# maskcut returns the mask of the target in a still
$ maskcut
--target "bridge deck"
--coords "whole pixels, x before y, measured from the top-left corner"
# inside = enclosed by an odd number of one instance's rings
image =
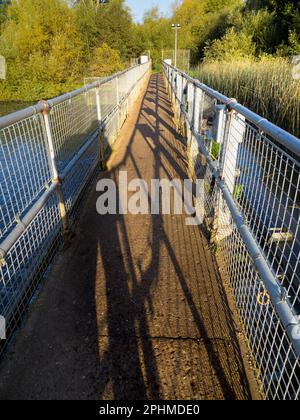
[[[97,195],[93,193],[71,247],[59,257],[39,297],[32,307],[25,325],[19,333],[13,351],[2,365],[0,375],[0,399],[7,398],[36,399],[43,398],[134,399],[155,398],[168,399],[241,399],[253,396],[248,373],[237,337],[239,332],[228,303],[208,241],[200,227],[185,227],[185,216],[97,215],[95,207]],[[162,76],[154,75],[151,79],[145,96],[136,106],[136,110],[123,127],[118,143],[117,151],[113,153],[108,165],[108,171],[100,176],[117,180],[119,171],[127,170],[129,179],[142,178],[149,182],[153,178],[186,178],[185,147],[176,135],[172,121],[171,105],[166,92]]]

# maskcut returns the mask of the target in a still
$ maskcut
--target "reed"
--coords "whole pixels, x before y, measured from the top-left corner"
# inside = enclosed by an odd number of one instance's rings
[[[286,59],[274,57],[265,57],[255,61],[250,59],[236,62],[227,62],[217,61],[204,63],[196,70],[191,71],[192,75],[207,85],[219,91],[229,97],[234,97],[241,103],[260,115],[300,138],[300,80],[293,78],[292,66]]]

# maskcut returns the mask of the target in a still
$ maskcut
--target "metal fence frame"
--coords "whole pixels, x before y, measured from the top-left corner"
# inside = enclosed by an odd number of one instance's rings
[[[262,394],[268,399],[300,399],[300,325],[299,308],[300,286],[298,274],[292,279],[297,282],[297,287],[288,284],[283,286],[285,278],[280,280],[267,246],[262,246],[261,236],[248,219],[243,203],[238,194],[243,195],[238,189],[239,169],[249,172],[252,177],[259,179],[268,170],[270,175],[275,155],[283,174],[279,174],[283,187],[274,193],[275,200],[279,194],[279,201],[283,201],[283,192],[285,185],[290,185],[296,180],[292,195],[290,186],[288,190],[291,195],[285,200],[299,200],[300,140],[281,129],[243,106],[196,80],[170,65],[163,63],[164,75],[174,109],[176,127],[186,138],[189,169],[192,178],[203,178],[205,185],[204,217],[207,225],[218,248],[217,253],[219,262],[229,280],[253,357],[255,361]],[[290,238],[283,229],[286,225],[288,203],[284,203],[284,217],[275,219],[282,229],[280,240],[284,242],[284,251],[288,254],[287,265],[291,264],[291,255],[295,248],[289,245]],[[273,177],[267,194],[258,184],[257,180],[251,180],[256,189],[261,189],[259,203],[271,208],[270,197],[273,193]],[[290,218],[295,222],[293,244],[299,244],[299,218],[292,209]],[[241,169],[237,164],[238,157],[244,153],[249,160],[249,150],[253,146],[253,155],[251,163],[240,162]],[[219,150],[216,157],[212,154],[212,137],[217,140]],[[253,218],[262,217],[263,211],[260,207],[253,210],[258,213],[251,214]],[[214,136],[207,136],[211,129],[207,126],[209,119],[215,130]],[[259,202],[252,199],[252,208]],[[250,185],[250,175],[242,175],[247,177]],[[252,191],[252,197],[259,194]]]
[[[41,280],[45,277],[58,250],[62,247],[79,215],[84,202],[82,198],[96,170],[105,167],[107,155],[112,149],[120,131],[134,103],[144,86],[151,68],[151,61],[128,69],[77,90],[47,101],[41,101],[36,105],[0,118],[0,211],[0,290],[0,314],[6,319],[7,341],[0,341],[0,357],[16,329]]]

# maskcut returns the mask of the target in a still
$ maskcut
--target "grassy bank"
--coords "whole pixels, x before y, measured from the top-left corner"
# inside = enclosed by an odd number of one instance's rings
[[[300,81],[293,78],[291,64],[286,60],[282,58],[264,58],[257,61],[249,60],[229,63],[220,61],[204,64],[192,72],[193,77],[197,78],[202,82],[221,92],[229,97],[234,97],[242,104],[293,134],[300,137]]]

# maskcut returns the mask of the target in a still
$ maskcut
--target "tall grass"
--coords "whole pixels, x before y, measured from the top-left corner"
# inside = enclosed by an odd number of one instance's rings
[[[263,58],[258,61],[248,60],[229,63],[217,61],[204,63],[199,69],[192,72],[193,77],[197,78],[202,82],[228,96],[236,98],[240,103],[248,107],[255,112],[298,137],[300,137],[300,81],[293,78],[291,64],[284,58]]]

